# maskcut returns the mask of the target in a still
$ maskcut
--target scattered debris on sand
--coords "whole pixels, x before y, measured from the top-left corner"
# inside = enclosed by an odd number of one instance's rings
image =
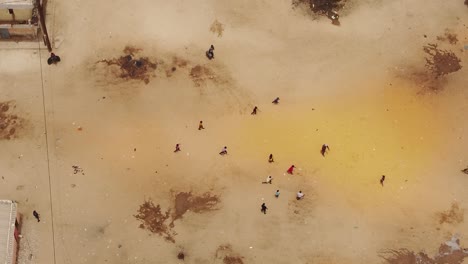
[[[293,0],[293,6],[305,5],[314,13],[319,15],[326,16],[331,20],[334,25],[340,25],[338,11],[344,7],[346,0]]]
[[[186,68],[189,63],[190,62],[182,58],[175,56],[172,58],[172,62],[167,66],[165,70],[166,74],[167,77],[171,77],[176,71],[179,68]]]
[[[22,128],[22,120],[16,115],[11,113],[11,110],[17,107],[13,101],[7,101],[5,102],[0,102],[0,140],[3,139],[9,140],[17,137],[17,133],[20,128]]]
[[[82,175],[86,175],[85,174],[82,168],[76,165],[74,165],[72,166],[73,172],[73,174],[76,174],[81,173]]]
[[[460,171],[466,174],[468,174],[468,167],[462,170]],[[467,0],[467,1],[468,1],[468,0]]]
[[[458,43],[458,39],[456,34],[452,33],[447,29],[444,34],[443,36],[437,36],[437,40],[440,41],[448,42],[450,44],[454,45]]]
[[[216,206],[220,201],[218,196],[207,192],[199,196],[195,196],[190,192],[180,192],[175,195],[173,210],[169,209],[163,213],[160,204],[156,205],[150,200],[145,201],[140,207],[138,214],[134,216],[143,223],[140,226],[140,228],[147,229],[151,232],[164,237],[168,241],[175,243],[174,236],[178,234],[173,231],[174,226],[174,221],[182,218],[187,211],[191,211],[195,213],[203,213],[208,211],[217,210]]]
[[[215,259],[219,261],[220,261],[221,259],[223,264],[244,264],[243,257],[233,251],[232,246],[229,244],[223,244],[218,247],[218,248],[215,253]]]
[[[439,222],[440,224],[447,223],[451,224],[460,223],[464,221],[464,209],[460,208],[458,203],[454,202],[453,202],[451,206],[450,210],[445,211],[440,213],[438,213]]]
[[[432,73],[435,79],[445,75],[455,72],[461,69],[462,67],[460,63],[461,61],[453,52],[445,50],[438,49],[437,44],[429,44],[423,47],[424,51],[430,58],[426,58],[426,66]]]
[[[217,20],[215,20],[212,24],[210,28],[210,31],[213,33],[217,34],[218,37],[221,37],[224,31],[224,25]]]
[[[444,243],[440,245],[438,253],[434,258],[429,257],[426,253],[422,252],[415,253],[404,248],[396,250],[392,249],[381,252],[380,257],[384,259],[388,264],[463,264],[464,259],[468,257],[468,249],[464,249],[460,247],[460,242],[458,238],[454,236],[451,240]]]
[[[126,46],[123,51],[124,55],[123,55],[118,58],[110,59],[104,59],[98,62],[106,63],[109,66],[116,66],[120,67],[120,72],[117,77],[128,80],[130,79],[137,80],[142,80],[145,84],[149,84],[151,73],[157,68],[157,64],[146,57],[137,58],[136,54],[142,50],[130,46]]]
[[[190,72],[190,76],[197,87],[204,85],[207,81],[207,80],[211,80],[216,81],[217,77],[213,71],[209,68],[205,66],[199,65],[197,65],[192,68]]]
[[[174,235],[176,235],[166,223],[165,224],[166,220],[170,218],[170,210],[165,211],[167,212],[162,212],[161,208],[159,204],[155,206],[151,200],[147,200],[141,205],[135,218],[142,222],[139,227],[143,229],[146,229],[153,233],[157,234],[164,237],[168,241],[175,243]]]

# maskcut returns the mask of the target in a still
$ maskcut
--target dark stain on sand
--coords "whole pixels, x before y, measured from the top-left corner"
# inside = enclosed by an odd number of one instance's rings
[[[439,220],[439,224],[447,223],[450,224],[455,224],[462,223],[464,220],[464,209],[460,207],[458,203],[457,202],[453,202],[450,209],[449,210],[438,213],[437,214]]]
[[[426,55],[424,67],[416,66],[409,67],[400,74],[402,77],[414,82],[423,89],[427,89],[431,91],[438,91],[442,90],[447,82],[447,76],[456,72],[462,68],[461,61],[453,51],[440,49],[437,44],[428,44],[423,46],[423,50]]]
[[[12,113],[16,106],[14,101],[7,101],[5,102],[0,102],[0,139],[10,140],[16,138],[18,133],[23,127],[24,120],[20,118],[15,114]]]
[[[210,211],[217,210],[217,205],[220,201],[219,196],[207,192],[200,195],[195,195],[190,192],[180,192],[175,194],[173,207],[164,211],[159,204],[155,205],[151,200],[146,200],[140,207],[137,214],[136,213],[135,218],[141,221],[140,228],[149,230],[152,233],[162,236],[168,241],[175,243],[175,235],[178,235],[173,229],[175,226],[174,222],[184,216],[186,212],[191,211],[195,213],[202,213]]]
[[[147,57],[138,57],[137,55],[141,50],[141,49],[129,46],[126,46],[123,51],[123,55],[117,58],[108,59],[104,59],[98,62],[107,64],[110,67],[120,67],[120,72],[114,77],[117,77],[126,80],[140,80],[147,84],[150,82],[150,78],[156,69],[158,64]]]
[[[228,244],[221,244],[217,249],[215,253],[215,261],[222,261],[223,264],[244,264],[243,257],[237,253],[233,250],[232,245]]]
[[[468,249],[464,249],[460,247],[460,243],[459,239],[453,238],[451,240],[440,245],[438,252],[434,257],[429,257],[426,253],[422,252],[414,252],[404,248],[398,249],[391,249],[380,252],[380,257],[384,259],[388,264],[459,264],[463,263],[464,259],[468,257]]]

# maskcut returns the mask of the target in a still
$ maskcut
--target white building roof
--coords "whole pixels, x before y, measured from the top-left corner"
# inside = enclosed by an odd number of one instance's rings
[[[9,200],[0,200],[0,264],[10,264],[13,262],[14,244],[15,236],[14,238],[16,216],[17,214],[17,208],[16,203]]]
[[[34,5],[33,2],[33,0],[0,0],[0,9],[33,9]]]

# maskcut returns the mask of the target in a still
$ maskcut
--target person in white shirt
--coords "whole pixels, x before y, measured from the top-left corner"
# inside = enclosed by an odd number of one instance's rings
[[[303,191],[299,191],[297,194],[296,199],[299,200],[303,199],[304,195],[302,192]]]
[[[273,180],[272,176],[268,176],[265,182],[261,182],[264,184],[272,184],[272,178]]]

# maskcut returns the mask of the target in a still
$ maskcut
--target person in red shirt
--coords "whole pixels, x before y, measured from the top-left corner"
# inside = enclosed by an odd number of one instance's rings
[[[291,166],[287,171],[287,173],[292,174],[293,174],[293,171],[295,167],[296,166],[292,165]]]

